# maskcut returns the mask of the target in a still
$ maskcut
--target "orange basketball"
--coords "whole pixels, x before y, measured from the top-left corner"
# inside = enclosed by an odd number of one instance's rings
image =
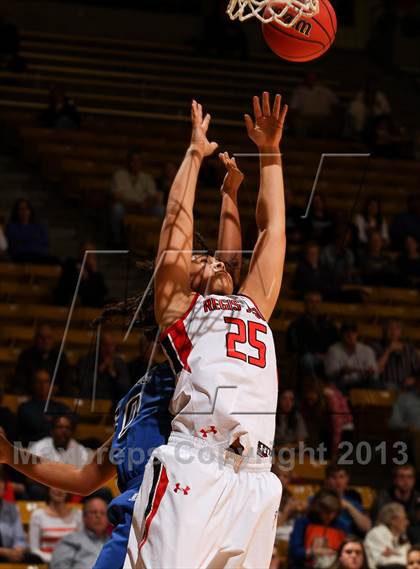
[[[266,41],[270,48],[279,56],[287,60],[297,62],[305,62],[318,58],[328,50],[334,41],[337,29],[337,21],[335,11],[328,0],[319,0],[319,12],[316,16],[309,18],[302,17],[292,27],[287,28],[275,21],[263,25],[263,33]],[[287,22],[292,22],[292,16],[288,13],[282,18]],[[268,6],[265,10],[264,16],[268,17],[270,13]],[[274,3],[279,4],[278,10],[280,12],[283,6],[278,2]]]

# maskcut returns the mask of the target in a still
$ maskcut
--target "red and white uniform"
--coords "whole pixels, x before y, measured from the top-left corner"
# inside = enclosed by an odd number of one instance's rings
[[[146,469],[142,486],[136,502],[124,569],[234,568],[261,569],[269,566],[276,529],[276,516],[281,497],[281,485],[277,477],[270,472],[278,385],[275,351],[272,332],[254,302],[244,295],[226,296],[196,294],[186,314],[162,334],[161,341],[177,375],[177,384],[171,405],[173,414],[172,433],[168,443],[154,451]],[[241,455],[235,454],[229,446],[238,439],[244,450]]]
[[[271,449],[274,436],[278,385],[274,342],[271,330],[256,306],[247,296],[223,296],[213,295],[205,297],[197,294],[187,314],[166,330],[161,337],[162,344],[178,376],[171,411],[175,416],[172,425],[173,431],[204,438],[211,444],[217,443],[227,448],[238,437],[246,454],[261,455]]]

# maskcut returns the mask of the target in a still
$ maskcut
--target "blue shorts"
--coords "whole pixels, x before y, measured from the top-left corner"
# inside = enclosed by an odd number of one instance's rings
[[[110,540],[104,545],[94,566],[92,569],[122,569],[127,551],[127,547],[133,514],[134,507],[139,488],[132,488],[115,498],[110,504],[108,508],[108,515],[110,520],[114,527]]]

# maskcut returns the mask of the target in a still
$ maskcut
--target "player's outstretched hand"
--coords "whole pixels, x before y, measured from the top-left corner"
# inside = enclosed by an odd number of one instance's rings
[[[287,105],[281,105],[281,97],[278,93],[275,97],[273,108],[271,110],[270,101],[270,96],[268,92],[264,92],[262,96],[262,105],[258,96],[253,97],[254,121],[249,114],[245,114],[245,121],[248,134],[251,140],[256,144],[258,148],[276,149],[279,147],[283,132],[283,128],[288,109]]]
[[[203,158],[212,154],[217,149],[218,144],[214,142],[210,142],[207,138],[207,133],[211,119],[210,114],[206,114],[203,120],[203,114],[202,105],[193,99],[191,109],[192,131],[190,150],[194,150],[196,152]]]
[[[227,171],[226,175],[223,182],[222,189],[221,187],[222,192],[237,191],[242,183],[244,179],[244,175],[237,165],[235,158],[229,156],[228,152],[224,152],[219,154],[219,158],[225,167]]]

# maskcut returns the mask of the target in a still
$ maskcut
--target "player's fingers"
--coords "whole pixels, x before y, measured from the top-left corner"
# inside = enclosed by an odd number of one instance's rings
[[[268,92],[264,92],[262,96],[262,100],[263,106],[262,105],[263,115],[267,117],[270,116],[271,113],[270,108],[270,97]]]
[[[282,128],[284,128],[283,127],[288,110],[288,105],[284,105],[280,116],[280,124]]]
[[[211,119],[211,115],[207,113],[202,123],[202,126],[205,132],[207,132]]]
[[[254,124],[252,119],[249,114],[245,114],[244,117],[247,130],[248,134],[250,135],[254,127]]]
[[[273,109],[273,115],[278,119],[280,115],[281,103],[281,97],[278,93],[275,98]]]
[[[210,143],[211,153],[212,153],[218,148],[218,144],[216,142],[212,142]]]
[[[253,101],[254,115],[256,120],[262,116],[262,112],[259,98],[258,96],[254,96]]]

